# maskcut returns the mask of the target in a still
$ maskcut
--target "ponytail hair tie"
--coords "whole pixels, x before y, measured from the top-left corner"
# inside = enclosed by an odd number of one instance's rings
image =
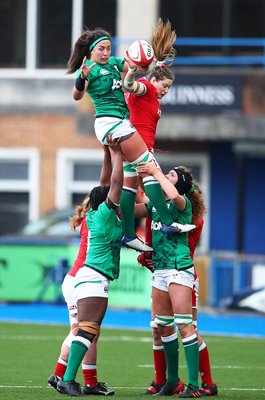
[[[187,193],[188,195],[195,191],[196,189],[195,185],[192,185],[190,189]]]
[[[165,60],[161,61],[156,61],[156,66],[160,67],[165,68]]]

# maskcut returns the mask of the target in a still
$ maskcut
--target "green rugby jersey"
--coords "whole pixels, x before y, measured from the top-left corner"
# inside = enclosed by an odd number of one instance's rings
[[[87,213],[87,224],[89,228],[89,236],[90,244],[84,265],[86,266],[90,266],[110,279],[117,279],[119,275],[120,263],[120,255],[123,233],[122,223],[117,216],[114,210],[108,208],[105,202],[100,205],[96,211],[92,210]]]
[[[125,119],[123,118],[129,119],[129,110],[125,100],[122,88],[122,83],[121,74],[124,64],[124,59],[111,56],[106,65],[97,64],[92,68],[87,78],[89,85],[87,91],[94,105],[96,113],[95,117],[106,116],[110,116]],[[91,60],[87,60],[85,65],[89,66],[93,63]],[[79,68],[76,78],[80,75],[81,71]]]
[[[179,270],[193,265],[193,262],[190,256],[190,251],[188,243],[188,233],[167,235],[163,234],[161,230],[162,224],[159,215],[150,202],[146,205],[148,213],[149,213],[152,219],[151,227],[152,233],[152,248],[153,246],[152,260],[155,270],[168,269],[177,269]],[[182,224],[191,223],[192,217],[192,206],[190,201],[186,196],[186,208],[182,211],[177,209],[174,205],[172,201],[168,200],[167,202],[167,206],[174,221]]]

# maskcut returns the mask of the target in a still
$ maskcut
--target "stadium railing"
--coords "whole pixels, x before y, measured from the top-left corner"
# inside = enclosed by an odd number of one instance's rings
[[[177,56],[174,62],[174,65],[193,66],[259,66],[265,69],[265,38],[210,38],[198,37],[194,38],[184,37],[178,37],[175,43],[175,47],[177,51]],[[134,39],[123,39],[116,37],[113,40],[114,55],[116,52],[117,46],[124,45],[128,46]]]

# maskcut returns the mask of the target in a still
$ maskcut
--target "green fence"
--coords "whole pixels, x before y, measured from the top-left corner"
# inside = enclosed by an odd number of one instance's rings
[[[64,276],[71,266],[76,256],[78,249],[78,242],[72,240],[68,241],[35,240],[27,241],[12,240],[8,241],[1,239],[0,244],[0,302],[62,302],[61,285]],[[122,249],[121,256],[121,270],[119,280],[111,282],[109,290],[109,305],[115,307],[120,307],[144,309],[150,309],[151,277],[151,273],[137,264],[137,253],[131,250],[126,249]]]

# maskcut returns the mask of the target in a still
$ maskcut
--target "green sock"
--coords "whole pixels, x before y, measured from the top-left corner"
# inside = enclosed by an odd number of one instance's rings
[[[193,335],[182,340],[184,348],[185,356],[187,364],[188,370],[188,383],[193,385],[199,388],[198,380],[199,362],[199,351],[198,342],[196,334]]]
[[[174,334],[168,337],[164,337],[162,338],[163,342],[166,360],[167,368],[167,382],[170,383],[177,383],[179,379],[178,371],[179,367],[179,346],[177,333]]]
[[[63,378],[63,381],[69,382],[75,379],[79,367],[85,354],[88,349],[84,344],[80,342],[74,341],[71,345],[67,368]]]
[[[152,178],[148,177],[143,179],[144,187],[145,192],[148,197],[160,216],[161,222],[167,225],[171,225],[173,221],[173,220],[167,207],[163,193],[160,184],[155,180]]]
[[[124,190],[123,188],[121,195],[120,202],[120,206],[125,235],[130,238],[134,238],[136,237],[135,226],[134,209],[136,196],[136,192],[132,190]]]

